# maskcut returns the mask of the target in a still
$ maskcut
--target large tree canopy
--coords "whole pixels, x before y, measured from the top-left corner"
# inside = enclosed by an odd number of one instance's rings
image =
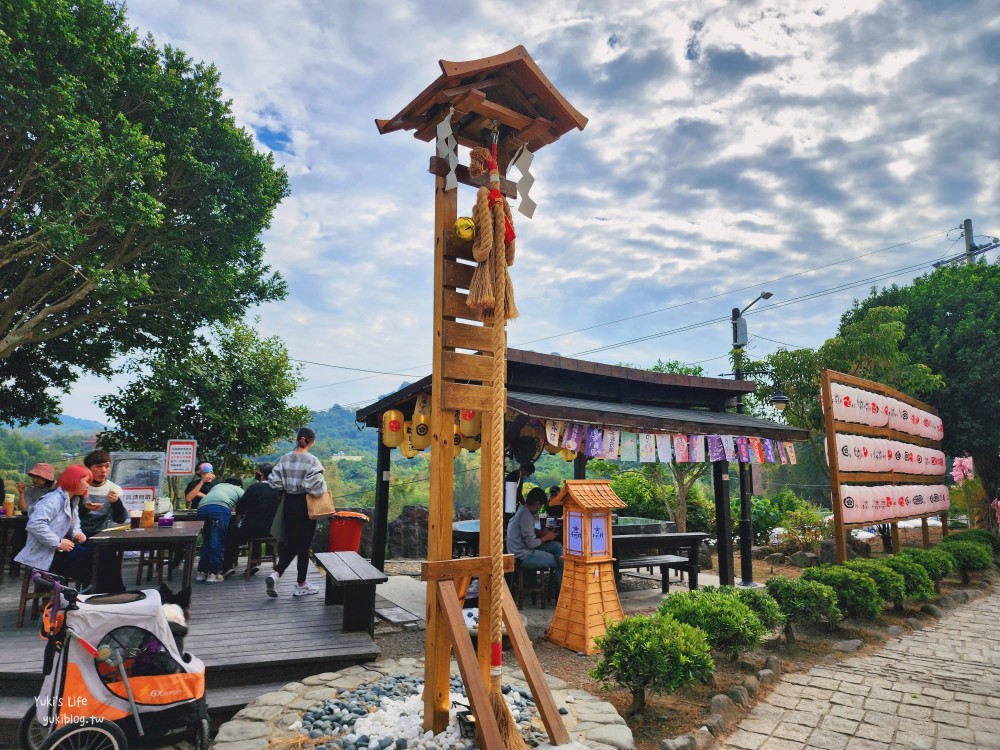
[[[287,190],[287,177],[270,156],[255,152],[251,136],[236,125],[219,89],[219,74],[213,66],[193,63],[183,52],[138,37],[127,25],[122,6],[97,0],[0,0],[0,421],[52,418],[58,403],[44,388],[67,389],[80,369],[101,373],[114,356],[135,349],[155,350],[210,323],[238,320],[250,305],[284,297],[285,285],[263,262],[264,247],[258,238]]]
[[[943,377],[945,386],[929,396],[928,401],[939,410],[945,426],[944,450],[952,456],[971,454],[989,500],[1000,491],[1000,338],[1000,261],[992,264],[984,262],[943,267],[916,279],[909,287],[893,286],[871,295],[843,317],[846,324],[882,305],[901,305],[907,310],[905,338],[900,343],[900,350],[915,361],[924,363]]]
[[[164,450],[168,439],[194,438],[198,443],[199,455],[215,464],[218,473],[249,469],[247,458],[273,452],[275,440],[293,438],[296,429],[310,422],[309,409],[289,403],[302,378],[291,363],[286,349],[279,338],[260,339],[247,324],[237,324],[230,332],[216,326],[213,342],[202,341],[181,351],[164,351],[138,360],[130,367],[139,376],[123,390],[97,399],[117,428],[98,435],[99,446],[110,449]]]

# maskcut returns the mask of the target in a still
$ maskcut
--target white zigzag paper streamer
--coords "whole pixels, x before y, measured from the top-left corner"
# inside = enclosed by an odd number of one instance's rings
[[[530,173],[530,167],[533,160],[533,154],[527,150],[526,146],[522,146],[512,163],[518,170],[522,177],[516,182],[519,199],[518,212],[528,218],[532,217],[537,205],[528,195],[535,179]]]
[[[446,179],[446,190],[456,189],[457,185],[456,171],[458,160],[456,149],[456,143],[451,125],[453,110],[449,110],[447,116],[437,125],[436,134],[437,138],[436,145],[438,156],[448,161],[449,169]]]

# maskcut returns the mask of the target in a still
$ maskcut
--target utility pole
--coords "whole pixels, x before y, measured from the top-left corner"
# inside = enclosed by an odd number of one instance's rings
[[[966,219],[963,224],[964,232],[965,253],[966,263],[970,265],[974,262],[974,254],[975,246],[973,242],[973,235],[971,219]]]

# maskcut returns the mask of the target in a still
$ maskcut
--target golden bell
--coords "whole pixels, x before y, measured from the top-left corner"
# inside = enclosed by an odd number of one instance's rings
[[[472,437],[480,434],[482,418],[481,412],[475,410],[461,409],[459,415],[459,426],[461,434],[466,437]]]
[[[415,458],[418,453],[418,451],[413,447],[411,438],[412,434],[412,426],[410,422],[405,422],[404,428],[405,432],[405,437],[399,447],[400,452],[405,457],[409,459]]]
[[[403,441],[405,436],[404,425],[404,416],[402,412],[398,410],[388,410],[383,414],[382,421],[382,429],[381,431],[383,444],[387,447],[392,448],[400,446]]]
[[[454,228],[454,234],[460,239],[467,242],[472,241],[475,235],[475,222],[469,217],[460,217],[455,221]]]
[[[573,461],[577,457],[577,453],[578,452],[563,448],[560,452],[560,454],[565,461]]]
[[[412,425],[411,440],[412,446],[419,451],[426,449],[431,444],[431,438],[430,419],[428,415],[415,413],[410,424]]]

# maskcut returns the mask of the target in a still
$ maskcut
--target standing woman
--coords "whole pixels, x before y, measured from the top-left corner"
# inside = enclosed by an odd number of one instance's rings
[[[27,542],[15,559],[20,563],[31,568],[49,571],[58,575],[74,577],[73,564],[66,553],[74,549],[75,545],[87,541],[81,529],[78,510],[79,500],[87,495],[92,475],[90,469],[75,463],[64,470],[56,483],[56,488],[38,500],[32,509],[27,525]]]
[[[268,481],[271,487],[284,494],[271,531],[279,540],[278,559],[273,571],[266,579],[267,594],[271,597],[277,597],[276,585],[281,576],[290,565],[293,558],[297,558],[297,584],[293,592],[294,597],[318,594],[318,588],[306,581],[310,547],[316,530],[317,521],[308,517],[306,494],[321,495],[327,491],[322,465],[316,457],[309,453],[309,449],[315,442],[315,434],[312,429],[303,427],[297,432],[295,449],[281,458],[271,471]]]

